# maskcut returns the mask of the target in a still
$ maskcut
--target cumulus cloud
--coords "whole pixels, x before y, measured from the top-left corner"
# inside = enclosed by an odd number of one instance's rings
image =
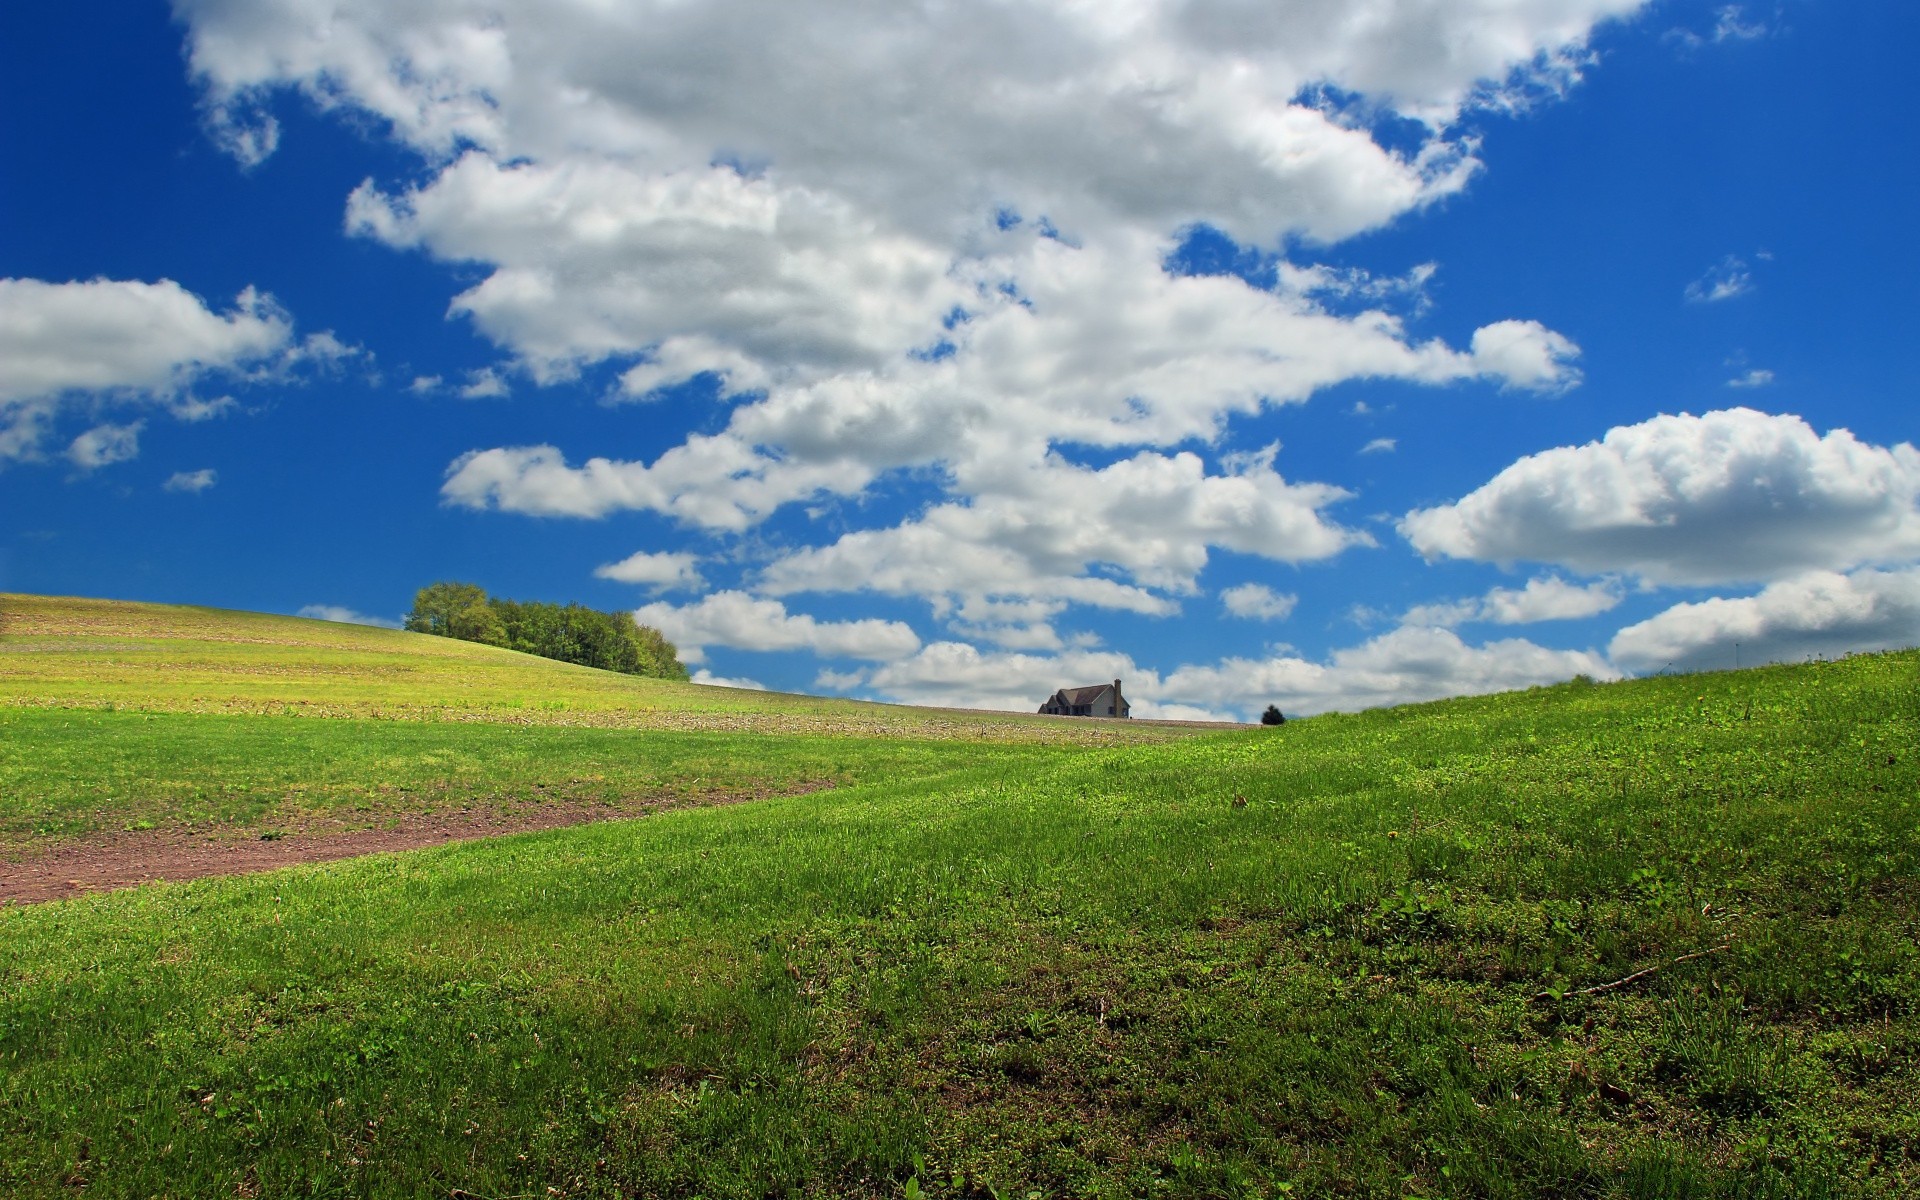
[[[1860,564],[1896,562],[1920,552],[1920,452],[1905,442],[1887,448],[1862,442],[1842,428],[1819,435],[1802,418],[1737,408],[1695,415],[1663,416],[1610,430],[1601,441],[1528,455],[1456,503],[1410,512],[1399,527],[1421,554],[1504,562],[1551,562],[1587,573],[1627,572],[1652,583],[1705,584],[1779,579],[1811,568],[1846,569]]]
[[[890,473],[918,470],[947,488],[947,502],[893,529],[865,530],[774,564],[766,584],[783,591],[848,587],[822,568],[898,552],[909,563],[872,587],[959,603],[1039,596],[1165,613],[1215,546],[1296,561],[1362,540],[1322,519],[1312,485],[1192,470],[1183,443],[1220,444],[1230,421],[1359,378],[1443,385],[1474,380],[1551,394],[1578,381],[1574,343],[1532,320],[1492,319],[1463,348],[1418,336],[1383,306],[1420,308],[1433,263],[1382,278],[1289,261],[1270,288],[1167,268],[1185,232],[1203,224],[1249,247],[1315,246],[1380,227],[1460,190],[1479,167],[1462,113],[1576,79],[1596,24],[1639,11],[1647,0],[1358,0],[1342,5],[1155,0],[1129,5],[870,6],[829,0],[550,6],[529,1],[179,0],[194,71],[218,120],[257,133],[245,156],[267,152],[273,132],[256,116],[274,89],[295,88],[321,107],[370,114],[427,168],[403,188],[369,179],[346,200],[348,230],[473,272],[451,308],[504,350],[503,369],[546,383],[610,364],[618,397],[648,400],[693,377],[713,378],[733,405],[727,423],[645,461],[569,456],[555,445],[479,446],[450,465],[442,494],[449,504],[548,516],[651,510],[710,531],[744,532],[785,504],[858,496]],[[1136,548],[1115,535],[1132,485],[1152,476],[1169,512]],[[1069,478],[1121,491],[1077,531],[1047,510]],[[981,624],[1003,643],[1040,647],[1059,637],[1044,620]],[[1151,451],[1099,472],[1065,461],[1072,447]]]
[[[139,451],[138,438],[144,423],[135,422],[126,425],[105,424],[89,429],[72,440],[67,451],[68,460],[84,472],[137,457]]]
[[[639,608],[633,615],[638,622],[659,629],[681,650],[682,660],[697,663],[705,660],[705,647],[714,645],[756,651],[808,650],[823,657],[841,657],[883,661],[905,658],[920,647],[919,637],[905,623],[884,620],[820,621],[805,613],[789,613],[781,602],[730,590],[713,593],[692,604],[680,607],[659,601]]]
[[[163,408],[182,420],[201,420],[231,408],[232,399],[198,400],[188,390],[199,382],[221,376],[244,380],[278,377],[301,365],[332,362],[359,353],[323,333],[295,342],[291,320],[271,299],[247,288],[226,312],[217,312],[177,283],[104,280],[57,283],[31,279],[0,278],[0,460],[37,458],[64,410],[140,405]],[[97,456],[134,448],[131,432],[115,436],[95,430],[79,436],[68,456],[85,467],[118,460]],[[138,431],[138,424],[99,427]]]
[[[618,562],[600,565],[594,572],[595,577],[628,583],[648,585],[658,590],[675,589],[694,589],[704,586],[704,580],[697,568],[700,556],[684,552],[650,552],[640,551]]]
[[[402,628],[402,622],[396,619],[365,614],[344,606],[323,604],[305,605],[295,614],[301,617],[332,622],[353,624],[392,629]]]
[[[1633,671],[1724,669],[1739,664],[1752,665],[1920,645],[1920,567],[1898,570],[1866,569],[1847,574],[1825,571],[1811,572],[1769,585],[1751,598],[1721,598],[1678,604],[1649,619],[1622,629],[1612,640],[1608,653],[1617,664]]]
[[[1471,353],[1481,375],[1502,380],[1511,388],[1553,391],[1563,390],[1579,382],[1579,373],[1569,364],[1579,353],[1578,347],[1565,337],[1533,321],[1503,320],[1476,330],[1471,340]]]
[[[1610,610],[1622,600],[1619,583],[1607,579],[1584,585],[1572,584],[1554,575],[1530,579],[1521,589],[1493,588],[1482,597],[1416,606],[1401,619],[1404,625],[1449,627],[1470,622],[1521,624],[1553,620],[1579,619]]]
[[[916,653],[868,672],[864,685],[881,696],[904,703],[1032,712],[1059,687],[1088,685],[1123,678],[1123,694],[1133,703],[1137,692],[1143,700],[1153,694],[1158,676],[1137,666],[1123,653],[1101,650],[1072,650],[1048,656],[1012,651],[983,651],[967,642],[944,641],[927,644]]]
[[[1294,610],[1299,599],[1295,595],[1277,593],[1262,584],[1248,583],[1225,589],[1221,594],[1225,609],[1235,616],[1259,620],[1285,620]]]
[[[1228,0],[1162,0],[1118,9],[1024,3],[991,7],[906,6],[884,12],[847,2],[648,3],[557,8],[530,0],[389,4],[366,0],[268,0],[240,7],[212,0],[181,0],[193,67],[220,119],[256,134],[246,154],[256,158],[274,143],[255,114],[266,89],[294,86],[325,107],[351,106],[383,119],[396,137],[438,161],[469,145],[502,162],[589,155],[648,163],[666,171],[703,168],[720,156],[768,167],[804,187],[828,186],[923,227],[945,228],[955,207],[997,203],[1049,214],[1064,228],[1118,219],[1169,227],[1210,212],[1224,215],[1237,235],[1264,242],[1285,229],[1322,239],[1344,237],[1457,188],[1471,161],[1468,146],[1445,131],[1462,107],[1542,63],[1573,64],[1596,22],[1640,10],[1645,0],[1449,0],[1409,16],[1405,0],[1269,7]],[[1424,120],[1433,133],[1415,153],[1388,151],[1349,119],[1297,99],[1322,82]]]
[[[210,468],[196,470],[175,472],[162,484],[163,490],[170,492],[196,494],[206,491],[217,483],[217,472]]]
[[[724,677],[716,675],[704,668],[694,672],[691,677],[691,682],[701,685],[760,691],[768,691],[764,684],[750,678],[740,677]]]
[[[712,166],[663,176],[608,162],[502,165],[470,152],[421,188],[395,199],[364,183],[349,199],[348,229],[399,246],[423,246],[442,259],[493,263],[493,274],[455,299],[453,311],[469,316],[494,342],[511,348],[538,379],[568,378],[583,364],[651,350],[650,361],[624,376],[625,389],[635,396],[705,371],[721,373],[736,387],[759,387],[783,372],[808,377],[827,371],[876,367],[903,355],[969,296],[948,271],[950,256],[935,245],[884,230],[837,198]]]
[[[1472,646],[1447,629],[1403,627],[1318,662],[1284,653],[1260,659],[1230,658],[1213,664],[1184,666],[1164,675],[1136,664],[1128,654],[1107,650],[1070,651],[1055,655],[986,651],[962,642],[936,642],[848,681],[899,702],[1032,711],[1057,687],[1089,685],[1119,678],[1137,716],[1210,719],[1228,713],[1231,719],[1252,720],[1270,703],[1293,715],[1365,708],[1514,689],[1562,681],[1582,672],[1596,678],[1618,678],[1618,672],[1597,652],[1552,650],[1518,638]]]
[[[939,613],[956,602],[994,598],[1040,598],[1153,614],[1175,612],[1176,601],[1161,593],[1190,594],[1213,545],[1284,561],[1324,558],[1368,539],[1325,518],[1321,511],[1347,494],[1328,485],[1290,484],[1264,464],[1245,464],[1236,474],[1210,475],[1195,454],[1142,454],[1098,470],[1052,460],[1039,468],[1009,474],[996,482],[996,492],[969,503],[938,504],[919,518],[891,529],[851,532],[829,546],[798,551],[767,566],[760,585],[773,594],[864,590],[936,600]]]
[[[1583,673],[1596,678],[1617,678],[1619,673],[1597,652],[1548,649],[1522,639],[1505,639],[1474,647],[1444,628],[1400,627],[1356,647],[1337,649],[1325,663],[1285,654],[1262,659],[1230,659],[1213,666],[1184,666],[1166,676],[1151,694],[1208,707],[1229,707],[1250,717],[1271,702],[1284,712],[1305,714],[1372,707],[1508,690],[1561,681]]]

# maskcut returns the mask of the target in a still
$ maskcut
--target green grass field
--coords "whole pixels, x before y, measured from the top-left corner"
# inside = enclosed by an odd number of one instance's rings
[[[12,1196],[1216,1196],[1513,1197],[1914,1196],[1920,1179],[1920,652],[1793,667],[1556,688],[1211,734],[1098,746],[1007,732],[980,758],[947,757],[901,732],[923,716],[883,709],[853,726],[897,743],[895,760],[834,761],[833,734],[794,738],[791,760],[741,734],[741,776],[847,781],[836,790],[243,877],[172,884],[0,912],[0,1194]],[[623,736],[658,736],[582,681],[577,712],[612,713],[603,730],[372,719],[335,679],[340,729],[402,731],[343,765],[309,770],[296,751],[330,737],[331,721],[264,714],[301,700],[296,669],[236,709],[138,682],[179,677],[160,666],[87,668],[71,661],[44,669],[65,691],[6,676],[8,811],[75,812],[155,759],[224,761],[236,811],[295,782],[344,804],[388,767],[433,779],[434,735],[551,736],[526,756],[543,772],[575,754],[613,781]],[[727,752],[697,729],[650,773],[613,785],[644,791]],[[425,666],[409,682],[409,715],[478,712],[473,695],[440,693]],[[501,741],[459,743],[475,775],[524,780]],[[926,714],[948,743],[979,751],[980,731],[1023,721]],[[208,801],[179,790],[147,796],[144,820],[184,820]],[[824,719],[832,703],[770,697],[764,719]]]

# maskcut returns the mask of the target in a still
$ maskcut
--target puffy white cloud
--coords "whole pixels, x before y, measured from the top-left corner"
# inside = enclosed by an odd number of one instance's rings
[[[650,552],[640,551],[618,562],[600,565],[593,573],[596,577],[628,583],[649,585],[658,590],[673,588],[693,589],[703,586],[705,581],[697,568],[700,556],[684,552]]]
[[[704,662],[704,648],[711,645],[762,651],[805,649],[824,657],[845,657],[881,661],[903,658],[921,647],[919,638],[905,623],[875,619],[848,621],[819,621],[810,615],[789,613],[781,602],[729,590],[714,593],[683,607],[658,601],[635,610],[636,621],[659,629],[680,649],[683,661]]]
[[[232,398],[200,400],[187,393],[198,382],[223,375],[246,379],[279,378],[301,364],[325,364],[360,353],[323,333],[295,343],[291,321],[273,301],[250,288],[241,293],[227,312],[217,312],[177,283],[104,280],[56,283],[32,279],[0,278],[0,460],[37,458],[64,409],[136,405],[161,406],[182,420],[201,420],[231,408]],[[68,453],[82,467],[118,460],[99,454],[131,456],[137,423],[82,433]],[[100,430],[120,428],[118,436]]]
[[[1749,665],[1920,645],[1920,567],[1899,570],[1860,570],[1849,575],[1826,571],[1813,572],[1771,584],[1752,597],[1711,599],[1679,604],[1647,620],[1624,628],[1613,639],[1608,650],[1615,663],[1633,671],[1724,669],[1739,664]]]
[[[1371,440],[1363,446],[1359,453],[1363,455],[1387,453],[1393,453],[1397,448],[1397,439],[1385,437],[1379,437]]]
[[[784,503],[825,492],[852,493],[867,485],[873,473],[846,461],[811,463],[783,460],[759,453],[736,437],[695,435],[648,465],[596,457],[577,468],[568,464],[560,450],[551,446],[500,448],[469,452],[451,464],[441,493],[448,504],[540,515],[596,517],[622,509],[650,509],[674,515],[689,523],[713,529],[743,530]]]
[[[217,482],[217,472],[209,467],[200,470],[175,472],[162,484],[163,490],[170,492],[197,494],[213,487]]]
[[[1271,702],[1290,715],[1356,709],[1508,690],[1561,681],[1583,673],[1598,678],[1615,678],[1619,673],[1595,652],[1548,649],[1522,639],[1506,639],[1472,647],[1447,628],[1400,627],[1358,646],[1338,650],[1324,664],[1285,654],[1262,659],[1229,659],[1213,666],[1184,666],[1166,676],[1150,694],[1209,707],[1234,709],[1251,718]]]
[[[459,388],[459,395],[464,399],[498,399],[507,397],[511,392],[509,384],[497,371],[489,368],[470,372],[467,382]]]
[[[1287,229],[1330,240],[1371,227],[1458,186],[1472,159],[1441,128],[1460,108],[1519,70],[1574,62],[1595,23],[1643,8],[1642,0],[1372,0],[1276,6],[1233,0],[1170,0],[1115,6],[1028,2],[991,6],[873,5],[830,0],[551,6],[532,0],[259,0],[182,0],[193,69],[249,160],[271,150],[275,131],[256,115],[262,89],[295,86],[324,106],[354,106],[384,119],[397,137],[437,159],[470,145],[503,162],[589,156],[635,161],[662,172],[703,168],[717,157],[765,165],[802,187],[835,187],[869,210],[891,211],[923,227],[946,228],[954,212],[1000,203],[1051,215],[1065,229],[1123,219],[1165,228],[1209,216],[1242,237],[1266,242]],[[1324,82],[1432,122],[1426,147],[1408,156],[1382,148],[1355,122],[1297,99]]]
[[[1416,606],[1402,618],[1403,625],[1448,627],[1469,622],[1521,624],[1552,620],[1580,619],[1610,610],[1621,601],[1619,584],[1608,579],[1580,586],[1554,576],[1532,578],[1521,589],[1495,588],[1479,598]]]
[[[301,617],[332,622],[353,624],[392,629],[402,628],[402,622],[396,619],[365,614],[344,606],[323,604],[305,605],[295,614]]]
[[[138,437],[145,423],[135,422],[123,425],[103,424],[87,430],[72,440],[67,451],[67,459],[84,472],[134,458],[139,454]]]
[[[1230,658],[1211,665],[1188,665],[1164,675],[1136,664],[1128,654],[1109,650],[1073,650],[1054,655],[983,651],[970,644],[950,641],[930,643],[914,654],[855,677],[837,677],[832,686],[864,686],[877,695],[901,702],[1031,711],[1058,687],[1091,685],[1119,677],[1137,717],[1254,719],[1271,702],[1290,715],[1365,708],[1514,689],[1562,681],[1582,672],[1596,678],[1617,678],[1619,673],[1597,652],[1551,650],[1517,638],[1470,646],[1448,629],[1402,627],[1358,646],[1337,650],[1323,663],[1281,653],[1264,659]]]
[[[745,177],[723,166],[656,175],[608,161],[502,165],[471,152],[419,189],[395,199],[364,183],[350,198],[348,228],[399,246],[423,246],[442,259],[492,263],[493,273],[453,301],[496,343],[513,349],[538,379],[567,378],[583,364],[651,350],[653,361],[626,374],[625,389],[635,396],[705,371],[721,372],[735,388],[757,388],[778,375],[809,377],[828,371],[873,368],[901,357],[927,337],[969,292],[949,276],[949,251],[884,229],[835,197]]]
[[[1207,477],[1190,453],[1150,453],[1101,472],[1057,465],[1063,449],[1218,445],[1230,420],[1358,378],[1442,385],[1471,379],[1551,393],[1575,383],[1577,346],[1532,320],[1493,320],[1464,349],[1416,337],[1386,307],[1420,308],[1433,263],[1391,279],[1287,263],[1270,291],[1227,277],[1179,277],[1166,267],[1183,231],[1204,223],[1250,246],[1314,245],[1374,229],[1459,190],[1479,166],[1459,113],[1577,77],[1595,24],[1640,10],[1646,0],[1382,0],[1276,5],[1227,0],[879,6],[834,0],[653,1],[557,6],[526,0],[179,0],[194,70],[219,121],[250,159],[273,144],[261,101],[274,88],[298,88],[319,106],[368,112],[427,162],[426,175],[402,189],[368,180],[347,201],[348,229],[397,247],[417,247],[480,278],[452,306],[540,382],[611,362],[631,399],[710,372],[736,404],[720,432],[697,434],[648,462],[566,457],[556,446],[480,447],[451,464],[442,494],[453,505],[582,518],[646,508],[710,530],[744,531],[785,503],[858,495],[886,473],[921,469],[947,487],[950,501],[895,529],[865,531],[774,565],[766,584],[785,591],[848,586],[824,568],[887,559],[879,590],[975,602],[1039,597],[1165,612],[1216,546],[1291,560],[1326,555],[1361,538],[1323,520],[1309,486],[1241,472]],[[975,622],[981,634],[1036,649],[1059,637],[1045,621]],[[1047,505],[1085,505],[1053,481],[1120,487],[1076,529]],[[1122,534],[1125,505],[1153,492],[1169,511],[1136,546]],[[1383,113],[1409,116],[1389,144],[1373,134]]]
[[[1476,330],[1471,340],[1471,354],[1479,374],[1503,380],[1509,387],[1538,390],[1562,390],[1578,383],[1579,373],[1569,364],[1579,353],[1578,347],[1565,337],[1533,321],[1502,320]]]
[[[750,678],[740,677],[721,677],[703,668],[694,672],[691,677],[691,682],[701,685],[760,691],[768,691],[764,684]]]
[[[1247,583],[1226,589],[1220,594],[1226,610],[1236,616],[1260,620],[1283,620],[1292,614],[1299,598],[1291,594],[1280,594],[1261,584]]]
[[[98,279],[86,282],[53,283],[32,279],[0,278],[0,388],[0,405],[39,399],[71,392],[133,392],[173,394],[206,373],[258,364],[290,346],[291,322],[272,302],[249,288],[226,314],[217,313],[171,279],[152,283]]]
[[[955,600],[1039,598],[1156,614],[1174,612],[1176,602],[1156,592],[1190,593],[1213,545],[1284,561],[1325,558],[1367,538],[1325,519],[1321,511],[1347,494],[1328,485],[1290,484],[1264,464],[1246,464],[1238,474],[1209,475],[1197,454],[1142,454],[1098,470],[1056,461],[995,480],[997,491],[968,503],[940,504],[897,528],[851,532],[829,546],[799,551],[766,567],[759,585],[773,594],[867,590],[935,599],[938,612]],[[1124,578],[1095,573],[1094,568],[1108,568]]]
[[[1920,452],[1907,442],[1886,448],[1861,442],[1845,429],[1818,435],[1799,417],[1736,408],[1695,415],[1664,416],[1610,430],[1601,441],[1528,455],[1456,503],[1408,513],[1399,527],[1422,554],[1507,562],[1526,560],[1561,564],[1583,572],[1628,572],[1655,583],[1705,584],[1776,579],[1812,568],[1843,569],[1866,563],[1899,561],[1920,551]]]
[[[874,669],[866,676],[865,687],[897,702],[1032,712],[1057,689],[1123,679],[1123,694],[1134,704],[1137,692],[1143,697],[1152,695],[1158,676],[1135,666],[1129,655],[1106,650],[1070,650],[1056,655],[1038,655],[1019,652],[984,652],[965,642],[946,641],[929,643],[913,655]]]

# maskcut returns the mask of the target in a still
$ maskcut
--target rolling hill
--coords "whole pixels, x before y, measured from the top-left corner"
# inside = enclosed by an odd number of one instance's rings
[[[87,839],[119,821],[194,831],[354,813],[386,821],[455,793],[467,803],[522,804],[557,780],[595,776],[614,804],[711,773],[765,798],[750,804],[643,802],[649,816],[0,910],[0,1192],[10,1195],[495,1196],[1908,1196],[1920,1182],[1920,653],[1531,691],[1222,732],[909,711],[546,671],[481,648],[349,628],[309,636],[282,619],[88,605],[6,598],[12,620],[0,661],[1,772],[13,854]]]

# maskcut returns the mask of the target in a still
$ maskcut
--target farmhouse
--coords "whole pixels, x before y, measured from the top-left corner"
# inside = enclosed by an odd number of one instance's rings
[[[1121,681],[1117,679],[1111,683],[1077,688],[1063,688],[1054,693],[1038,710],[1040,714],[1129,718],[1130,706],[1122,695]]]

